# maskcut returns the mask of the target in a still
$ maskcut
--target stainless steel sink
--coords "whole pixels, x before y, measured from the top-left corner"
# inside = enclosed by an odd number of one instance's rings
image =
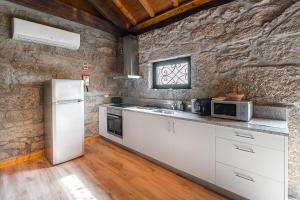
[[[135,108],[146,110],[151,110],[149,111],[153,110],[160,109],[157,107],[143,106],[138,106]]]
[[[156,109],[158,110],[153,110],[153,112],[165,114],[173,115],[175,112],[176,111],[165,109]]]

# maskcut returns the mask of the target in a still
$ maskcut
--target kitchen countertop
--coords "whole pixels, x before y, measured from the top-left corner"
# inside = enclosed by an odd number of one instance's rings
[[[175,110],[174,114],[158,113],[152,110],[144,109],[138,106],[128,107],[122,108],[114,107],[109,104],[105,104],[100,106],[105,106],[117,109],[120,109],[128,111],[138,112],[167,117],[172,117],[178,119],[193,121],[210,124],[241,129],[248,130],[257,131],[266,133],[279,135],[288,136],[289,132],[288,128],[287,121],[276,120],[259,118],[254,118],[249,122],[244,122],[225,119],[211,117],[209,116],[202,116],[188,112],[179,111]],[[168,110],[167,108],[163,110]]]

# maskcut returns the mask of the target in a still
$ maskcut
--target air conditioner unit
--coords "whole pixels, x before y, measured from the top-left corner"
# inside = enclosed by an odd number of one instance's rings
[[[59,29],[47,26],[16,18],[13,18],[13,39],[18,40],[37,43],[65,48],[75,50],[79,49],[80,45],[80,35],[78,34]]]

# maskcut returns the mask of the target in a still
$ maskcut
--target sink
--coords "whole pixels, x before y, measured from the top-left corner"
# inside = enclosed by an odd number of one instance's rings
[[[143,106],[138,106],[135,108],[146,110],[151,110],[149,111],[153,110],[160,109],[157,107]]]
[[[156,109],[158,110],[153,110],[153,112],[165,114],[173,115],[175,112],[173,110],[163,109]]]

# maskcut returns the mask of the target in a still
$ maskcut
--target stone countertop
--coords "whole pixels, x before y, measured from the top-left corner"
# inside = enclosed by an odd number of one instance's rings
[[[279,135],[288,136],[289,132],[288,128],[287,121],[274,120],[268,119],[258,118],[254,118],[249,122],[244,122],[224,119],[207,116],[202,116],[188,112],[178,111],[174,111],[174,114],[158,113],[152,110],[144,109],[140,107],[136,106],[132,107],[121,108],[110,106],[110,104],[100,105],[128,111],[138,112],[168,117],[172,117],[178,119],[193,121],[210,124],[241,129],[248,130],[257,131],[266,133]],[[168,109],[163,109],[166,110]]]

